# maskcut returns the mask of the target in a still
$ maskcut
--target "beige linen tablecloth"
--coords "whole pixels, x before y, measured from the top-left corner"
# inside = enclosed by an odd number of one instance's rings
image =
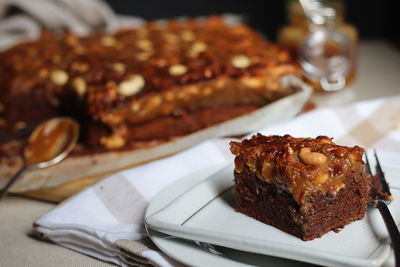
[[[32,222],[39,216],[54,208],[53,204],[12,196],[5,199],[0,202],[0,266],[22,266],[78,266],[87,267],[114,266],[112,264],[100,261],[53,244],[37,240],[30,236],[32,228]]]
[[[0,266],[113,266],[89,257],[52,244],[30,238],[29,234],[32,228],[32,222],[41,215],[54,207],[52,204],[45,203],[32,200],[14,197],[10,197],[0,202]],[[362,44],[360,56],[359,73],[356,82],[349,88],[341,92],[333,94],[318,96],[315,98],[321,106],[326,106],[335,105],[384,96],[390,96],[400,93],[400,77],[397,72],[400,68],[400,53],[383,42],[370,42]]]

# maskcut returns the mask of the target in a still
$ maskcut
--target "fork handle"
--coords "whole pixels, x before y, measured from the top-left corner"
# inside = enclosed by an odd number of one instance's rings
[[[376,205],[382,216],[389,233],[395,258],[395,265],[396,267],[400,267],[400,234],[397,226],[386,204],[382,201],[377,201]]]

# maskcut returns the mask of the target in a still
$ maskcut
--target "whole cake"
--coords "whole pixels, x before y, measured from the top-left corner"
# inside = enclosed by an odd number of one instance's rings
[[[150,22],[143,28],[122,30],[112,35],[96,33],[82,39],[70,33],[61,37],[46,31],[37,42],[20,44],[0,54],[0,144],[25,138],[39,122],[54,116],[65,115],[78,119],[81,124],[83,150],[100,151],[131,149],[138,143],[169,140],[174,137],[185,135],[224,121],[250,112],[270,102],[292,93],[295,89],[281,88],[279,83],[282,76],[299,73],[299,69],[292,61],[287,52],[263,39],[259,34],[242,24],[229,25],[220,17],[211,16],[204,19],[170,20],[163,22]]]
[[[236,193],[236,210],[304,240],[313,240],[332,230],[337,231],[349,223],[364,217],[370,197],[370,185],[371,177],[364,173],[365,163],[361,160],[364,150],[357,146],[351,148],[337,145],[329,138],[325,136],[320,136],[316,138],[295,138],[289,135],[281,136],[265,136],[258,134],[251,138],[238,142],[231,142],[231,151],[235,156],[235,168],[234,172]]]

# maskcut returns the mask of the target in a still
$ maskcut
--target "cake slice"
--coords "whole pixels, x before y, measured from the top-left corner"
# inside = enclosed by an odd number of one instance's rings
[[[251,138],[238,142],[231,142],[231,151],[235,156],[235,168],[234,172],[236,192],[236,210],[304,240],[313,240],[332,230],[337,232],[347,224],[364,217],[369,200],[370,184],[371,177],[364,173],[365,163],[361,160],[364,150],[360,147],[347,147],[336,145],[331,138],[320,136],[316,138],[295,138],[289,135],[281,136],[265,136],[258,134]]]

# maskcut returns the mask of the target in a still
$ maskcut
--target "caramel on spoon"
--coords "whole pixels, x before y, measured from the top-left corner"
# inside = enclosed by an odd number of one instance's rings
[[[38,125],[32,133],[28,140],[28,142],[23,151],[24,164],[14,175],[3,188],[0,192],[0,198],[6,194],[8,190],[17,180],[20,175],[26,170],[32,170],[44,168],[57,164],[61,161],[70,153],[77,143],[79,135],[79,124],[73,119],[66,117],[58,117],[45,121]]]

